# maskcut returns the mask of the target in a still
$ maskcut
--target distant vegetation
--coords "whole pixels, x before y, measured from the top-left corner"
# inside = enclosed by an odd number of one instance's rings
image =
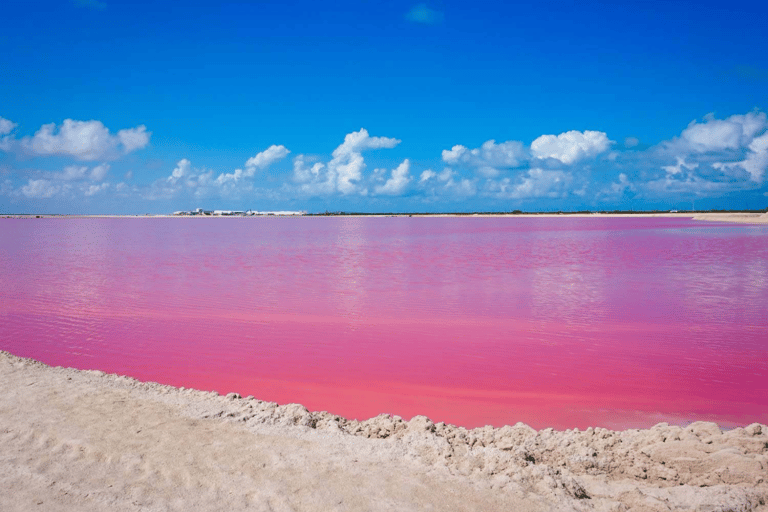
[[[306,216],[380,216],[384,215],[397,216],[422,216],[445,215],[465,216],[478,215],[545,215],[558,214],[562,215],[605,214],[653,214],[674,213],[689,214],[712,213],[768,213],[768,207],[759,210],[751,209],[729,210],[721,209],[699,210],[606,210],[555,211],[524,211],[517,209],[509,211],[483,211],[461,212],[378,212],[374,213],[366,212],[327,211],[320,213],[307,213]]]

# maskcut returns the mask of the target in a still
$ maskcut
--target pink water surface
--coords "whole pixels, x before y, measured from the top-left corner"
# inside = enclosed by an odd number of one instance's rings
[[[0,349],[55,365],[104,370],[173,385],[239,393],[362,419],[385,412],[408,418],[416,414],[469,427],[524,422],[537,428],[644,427],[663,421],[680,424],[705,418],[729,426],[768,421],[768,228],[665,218],[230,218],[0,219]]]

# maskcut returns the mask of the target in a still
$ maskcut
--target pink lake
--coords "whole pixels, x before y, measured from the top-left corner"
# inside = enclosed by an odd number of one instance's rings
[[[294,402],[360,420],[386,412],[409,418],[416,414],[467,427],[525,422],[536,428],[647,427],[664,420],[679,425],[704,418],[727,427],[768,421],[768,227],[709,223],[673,218],[401,218],[120,218],[0,219],[0,349],[51,364],[118,373],[168,384],[249,395],[281,403]]]

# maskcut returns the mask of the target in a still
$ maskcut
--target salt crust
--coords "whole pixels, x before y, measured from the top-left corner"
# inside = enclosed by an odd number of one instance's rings
[[[185,430],[190,451],[197,451],[200,439],[218,445],[233,460],[251,444],[259,446],[258,456],[277,455],[278,478],[312,490],[312,499],[301,501],[291,489],[271,488],[249,501],[226,501],[220,493],[233,488],[220,482],[214,492],[223,510],[317,510],[318,506],[329,507],[319,496],[326,490],[338,503],[329,510],[511,510],[546,510],[665,511],[669,510],[732,511],[768,511],[768,427],[759,423],[723,432],[715,423],[697,422],[684,427],[661,423],[649,429],[616,431],[599,428],[537,431],[522,423],[501,428],[483,427],[470,430],[416,416],[409,421],[385,414],[363,421],[351,420],[325,412],[312,412],[298,404],[280,405],[237,395],[178,388],[95,371],[54,368],[0,351],[0,447],[0,467],[12,467],[9,477],[0,477],[0,510],[27,510],[29,492],[56,506],[46,510],[68,510],[61,492],[53,496],[37,489],[25,489],[20,474],[49,480],[58,477],[48,488],[64,489],[93,488],[93,494],[79,495],[78,510],[88,510],[88,495],[96,505],[110,503],[113,510],[183,510],[193,500],[206,511],[205,499],[188,488],[186,494],[170,496],[161,481],[144,487],[138,499],[129,471],[152,471],[142,465],[156,447],[139,445],[130,453],[112,454],[108,460],[86,441],[81,445],[98,463],[127,468],[119,491],[100,488],[93,472],[49,475],[46,468],[56,466],[56,449],[60,459],[73,458],[64,433],[80,416],[43,428],[40,423],[26,426],[20,418],[48,418],[67,405],[54,397],[66,397],[89,412],[120,396],[120,415],[113,408],[98,417],[105,427],[96,435],[105,437],[126,426],[126,410],[137,426],[144,417],[193,420]],[[221,468],[195,467],[196,475],[183,477],[192,482],[222,478]],[[296,457],[317,456],[317,472],[327,476],[318,481]],[[363,468],[351,474],[356,482],[334,483],[331,476],[353,467]],[[395,472],[420,489],[402,491],[404,484],[387,480]],[[256,479],[257,468],[236,476]],[[202,435],[213,425],[217,430],[214,436]],[[46,398],[30,405],[32,395]],[[247,495],[247,489],[239,484],[234,489]],[[160,467],[171,467],[171,462],[160,460]],[[176,436],[171,425],[165,434]],[[377,489],[375,478],[381,478],[381,489]],[[21,501],[7,498],[16,495]]]

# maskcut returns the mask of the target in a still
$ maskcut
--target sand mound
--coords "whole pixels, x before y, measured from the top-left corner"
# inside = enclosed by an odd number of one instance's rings
[[[646,430],[536,431],[523,424],[469,430],[416,416],[409,421],[384,414],[364,421],[350,420],[324,412],[311,412],[299,404],[279,405],[254,399],[165,386],[97,372],[55,368],[0,352],[0,495],[0,510],[31,510],[39,501],[46,510],[320,510],[688,510],[733,511],[765,510],[768,497],[768,427],[758,424],[723,432],[714,423],[696,422],[684,428],[662,424]]]

